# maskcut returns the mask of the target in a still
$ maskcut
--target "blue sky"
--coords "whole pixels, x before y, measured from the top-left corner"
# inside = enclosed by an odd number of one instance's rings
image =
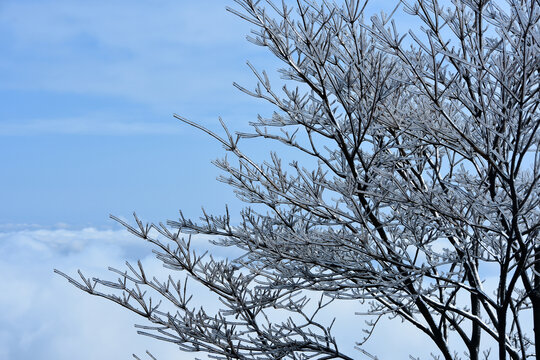
[[[250,27],[224,10],[233,1],[143,0],[88,1],[70,0],[2,0],[0,5],[0,155],[3,164],[0,186],[0,270],[3,280],[0,288],[0,359],[129,359],[133,351],[140,355],[148,348],[163,359],[177,355],[175,347],[139,338],[132,325],[136,319],[113,304],[81,293],[52,272],[53,266],[73,275],[79,267],[89,276],[105,275],[107,266],[140,259],[157,274],[164,271],[152,257],[149,247],[133,238],[107,218],[109,213],[128,218],[133,210],[150,222],[174,219],[180,208],[188,217],[198,217],[202,205],[211,212],[221,212],[227,203],[234,214],[241,206],[226,186],[215,181],[220,172],[209,163],[223,153],[221,147],[206,136],[174,119],[171,114],[178,113],[214,129],[219,129],[217,119],[220,115],[232,129],[242,129],[259,113],[269,113],[271,108],[237,91],[232,85],[233,80],[250,88],[255,83],[245,62],[249,60],[259,69],[273,70],[277,64],[267,52],[244,41]],[[406,335],[393,339],[394,346],[381,346],[390,325],[382,325],[379,338],[372,346],[388,358],[406,352],[418,353],[424,339]],[[352,306],[340,310],[347,316],[342,329],[357,332],[359,319],[349,316],[357,310]],[[248,150],[266,154],[268,147],[248,145]],[[355,338],[344,337],[344,342],[352,347]],[[373,10],[383,5],[375,0]]]
[[[253,83],[244,62],[249,59],[264,66],[267,56],[261,49],[248,45],[243,38],[249,27],[225,12],[222,1],[207,1],[209,6],[198,6],[188,1],[93,1],[4,1],[0,9],[0,51],[3,55],[0,61],[0,119],[1,153],[5,156],[2,195],[5,205],[0,212],[0,223],[9,224],[31,223],[46,226],[62,223],[78,226],[103,226],[109,224],[108,213],[127,214],[135,210],[157,219],[174,217],[180,207],[189,215],[197,216],[201,205],[214,208],[215,199],[226,196],[214,182],[217,173],[208,162],[220,155],[220,147],[201,134],[181,124],[171,116],[174,111],[211,126],[220,115],[230,124],[245,123],[256,115],[258,109],[254,100],[237,92],[231,85],[233,81]]]

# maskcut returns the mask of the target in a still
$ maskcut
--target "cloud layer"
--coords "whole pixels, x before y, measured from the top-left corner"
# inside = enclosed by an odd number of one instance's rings
[[[134,237],[124,230],[102,230],[87,228],[78,230],[66,229],[32,229],[0,232],[0,271],[2,275],[0,305],[4,311],[0,312],[0,359],[23,360],[35,359],[37,353],[42,360],[80,359],[87,360],[100,358],[107,359],[129,359],[132,353],[142,356],[148,349],[161,360],[176,357],[180,354],[174,345],[160,342],[136,334],[135,323],[144,324],[142,320],[112,302],[93,297],[76,289],[59,276],[53,273],[53,267],[75,277],[78,268],[88,277],[100,277],[114,281],[115,276],[106,270],[109,265],[123,270],[125,260],[132,262],[141,258],[147,272],[159,277],[168,273],[153,256],[149,244]],[[394,335],[396,322],[382,321],[376,335],[366,348],[383,359],[407,358],[409,353],[416,355],[429,355],[429,348],[425,348],[425,339],[408,326],[400,325],[399,337]],[[354,356],[360,355],[354,348],[355,341],[362,337],[361,329],[364,324],[362,318],[351,315],[362,309],[356,302],[335,304],[323,319],[330,321],[333,317],[337,317],[335,334],[344,349]],[[193,305],[211,306],[216,302],[196,295],[200,302]],[[189,354],[181,354],[184,359],[195,358]]]
[[[79,267],[89,276],[107,276],[107,266],[121,266],[124,259],[142,258],[144,262],[153,265],[149,249],[124,231],[102,230],[87,228],[80,230],[54,229],[24,230],[0,233],[0,271],[2,275],[0,305],[4,311],[0,312],[0,359],[26,360],[35,358],[38,353],[40,359],[129,359],[132,353],[143,355],[146,348],[154,351],[164,359],[178,353],[175,347],[164,344],[157,346],[154,342],[137,335],[133,325],[138,320],[135,316],[106,301],[92,297],[67,284],[63,278],[53,273],[53,267],[74,275]]]

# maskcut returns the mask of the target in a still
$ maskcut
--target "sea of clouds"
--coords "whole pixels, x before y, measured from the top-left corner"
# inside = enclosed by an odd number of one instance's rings
[[[53,272],[54,267],[74,277],[81,268],[88,277],[96,276],[116,279],[107,269],[108,265],[122,268],[125,259],[132,261],[140,258],[149,268],[160,267],[147,245],[123,230],[100,230],[93,228],[73,229],[41,229],[31,228],[0,232],[0,272],[2,279],[0,301],[0,359],[80,359],[130,359],[132,352],[142,357],[147,349],[164,359],[171,358],[179,353],[174,345],[158,344],[137,334],[133,324],[138,321],[137,317],[113,303],[89,295],[68,284],[66,280]]]
[[[175,345],[157,341],[137,334],[134,324],[145,324],[144,320],[108,300],[91,296],[70,285],[66,280],[53,272],[55,268],[75,278],[80,268],[86,277],[99,277],[114,281],[117,277],[106,269],[111,266],[124,270],[126,261],[135,262],[140,258],[148,273],[163,279],[168,272],[151,252],[153,246],[121,229],[98,229],[94,228],[72,229],[68,227],[44,228],[29,225],[17,226],[3,225],[0,229],[0,307],[0,359],[22,360],[39,358],[43,360],[92,359],[130,359],[134,353],[143,358],[147,349],[159,359],[178,358],[179,352]],[[407,358],[409,353],[417,355],[426,353],[425,340],[406,327],[396,337],[392,330],[396,322],[383,322],[367,349],[375,350],[380,359]],[[325,318],[337,317],[336,334],[345,348],[349,348],[351,354],[360,358],[361,354],[353,350],[355,340],[364,335],[361,331],[364,323],[360,317],[351,315],[362,308],[356,303],[349,302],[333,308]],[[196,354],[182,354],[182,359],[194,359]],[[204,239],[194,239],[198,241],[206,243]]]

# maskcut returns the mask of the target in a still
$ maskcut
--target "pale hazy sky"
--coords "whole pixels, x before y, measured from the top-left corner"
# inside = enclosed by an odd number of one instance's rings
[[[133,238],[108,219],[109,212],[126,218],[135,210],[147,221],[162,221],[175,218],[179,208],[189,217],[198,217],[202,205],[211,212],[221,212],[226,202],[235,213],[241,206],[227,187],[214,180],[220,174],[209,162],[223,154],[221,147],[206,136],[172,118],[175,112],[219,130],[217,119],[219,115],[234,129],[241,129],[259,113],[270,114],[271,108],[237,91],[232,85],[233,80],[250,88],[255,82],[244,62],[249,59],[258,69],[272,70],[277,63],[266,51],[245,41],[249,26],[225,11],[225,5],[233,5],[233,1],[143,0],[1,0],[0,5],[0,153],[3,167],[0,182],[0,275],[0,360],[130,359],[133,352],[142,355],[147,348],[164,359],[181,357],[174,346],[144,339],[134,333],[134,317],[114,304],[84,294],[53,273],[54,266],[71,275],[80,267],[87,276],[105,275],[108,265],[122,266],[123,261],[141,259],[156,273],[164,272],[152,256],[150,247]],[[392,325],[384,323],[371,346],[382,359],[407,358],[409,353],[420,355],[425,353],[425,339],[406,329],[400,335],[385,339]],[[351,315],[359,309],[352,303],[340,309],[344,347],[352,347],[364,321]],[[372,1],[372,10],[389,6],[388,2]],[[265,154],[269,149],[260,144],[250,150]]]

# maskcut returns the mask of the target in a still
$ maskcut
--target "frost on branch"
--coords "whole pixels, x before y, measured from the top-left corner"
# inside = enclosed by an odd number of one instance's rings
[[[119,220],[130,232],[154,245],[156,256],[172,273],[165,281],[148,277],[140,263],[124,271],[110,269],[119,275],[118,283],[83,277],[79,281],[59,272],[80,289],[113,301],[148,319],[151,325],[139,327],[141,333],[177,344],[183,351],[203,351],[218,359],[352,359],[359,355],[339,348],[330,323],[318,320],[332,302],[345,301],[369,305],[368,312],[373,318],[356,339],[362,355],[375,358],[361,348],[382,316],[409,322],[433,343],[442,359],[481,358],[497,353],[499,359],[524,359],[537,356],[540,343],[539,149],[540,3],[536,0],[510,1],[504,5],[490,0],[410,1],[396,7],[394,15],[403,11],[420,21],[420,27],[400,35],[392,16],[382,14],[368,19],[364,2],[353,0],[339,2],[299,0],[294,4],[239,0],[230,11],[254,26],[249,41],[266,48],[284,64],[280,74],[287,84],[276,90],[266,73],[248,64],[259,83],[251,90],[235,83],[238,89],[275,106],[275,113],[252,122],[252,133],[231,133],[221,119],[222,135],[175,114],[178,119],[203,131],[221,143],[235,161],[225,158],[214,162],[225,174],[222,178],[247,205],[234,224],[227,213],[221,217],[204,213],[199,223],[182,217],[165,225],[145,225],[136,217],[136,228]],[[272,152],[266,162],[257,162],[241,149],[247,138],[287,145],[296,160],[285,164],[279,154]],[[213,236],[215,245],[235,247],[243,252],[237,259],[219,260],[192,251],[190,233]],[[182,273],[210,291],[221,303],[221,310],[214,312],[192,305]],[[159,300],[152,300],[144,289],[152,290]]]

